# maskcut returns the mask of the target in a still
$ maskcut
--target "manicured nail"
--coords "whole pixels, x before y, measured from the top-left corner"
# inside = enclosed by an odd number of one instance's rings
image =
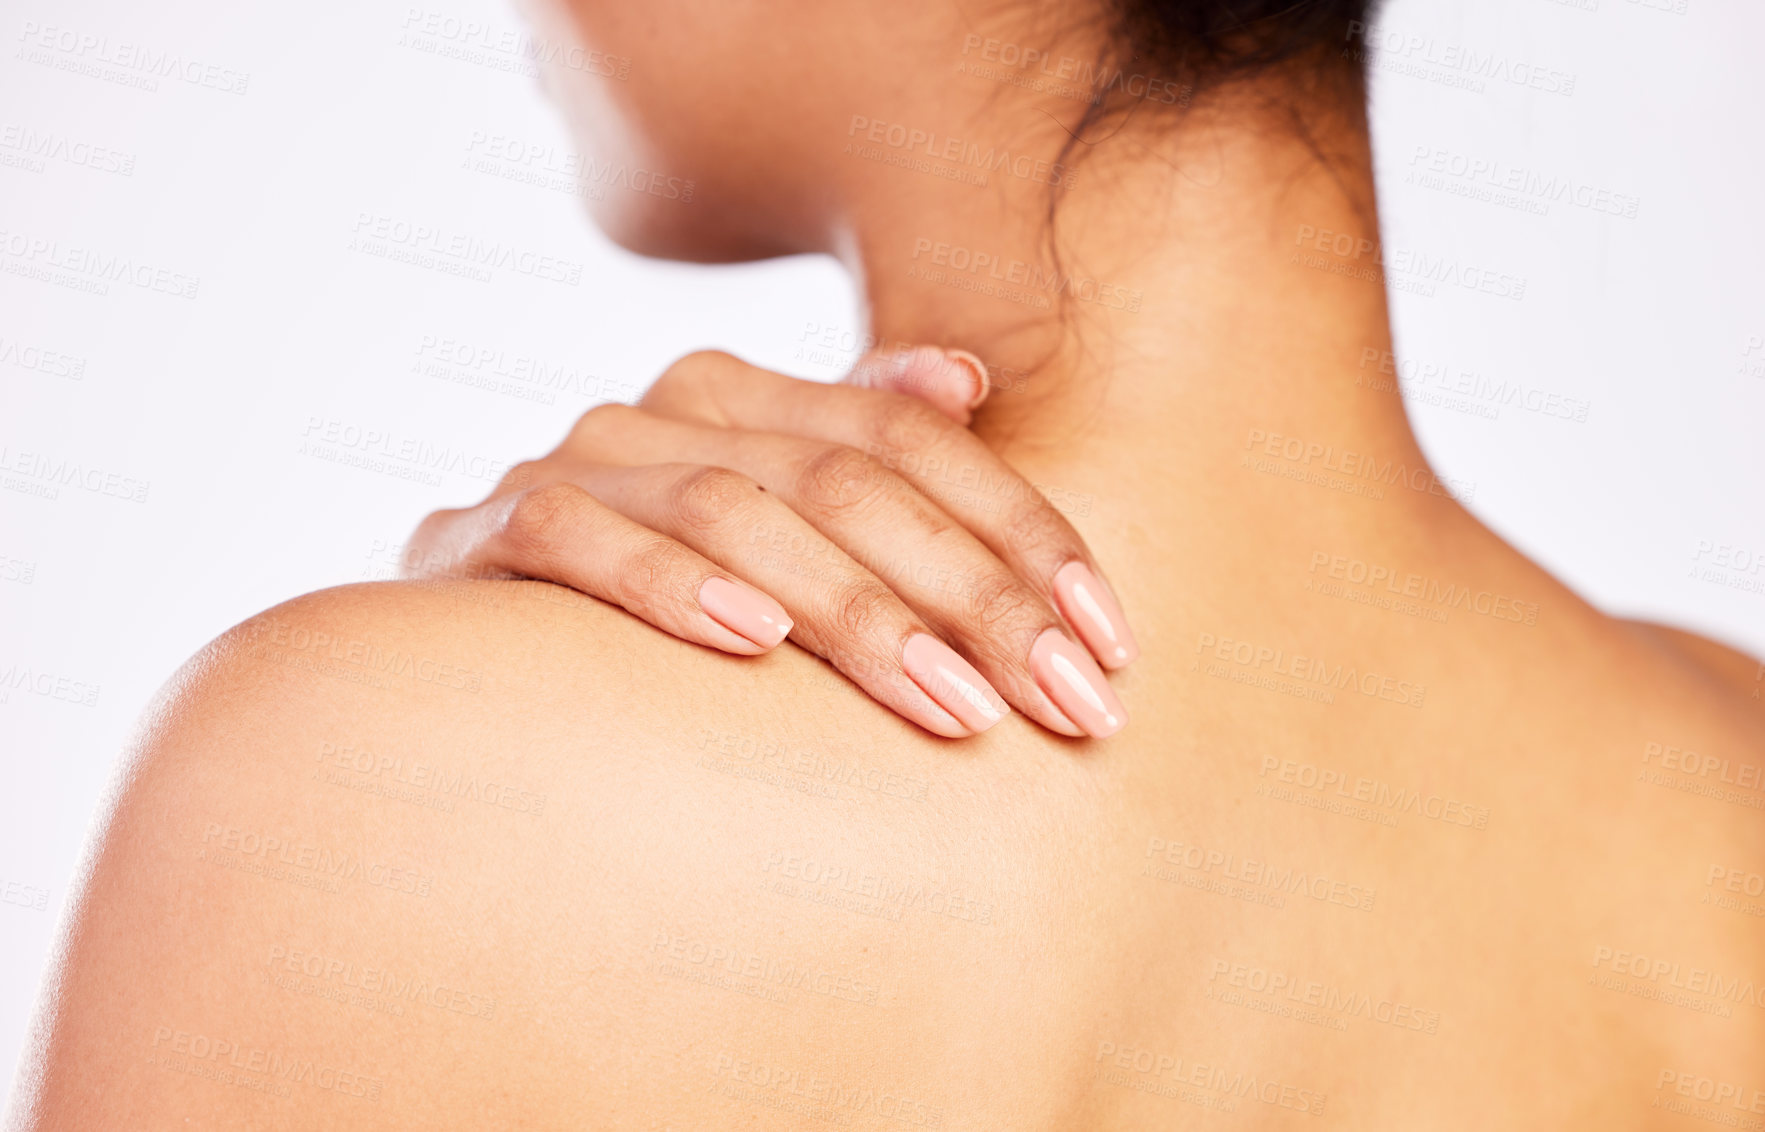
[[[918,346],[900,357],[899,389],[910,390],[939,406],[950,415],[962,418],[985,398],[987,392],[985,367],[976,356],[965,351],[949,350],[934,346]]]
[[[711,576],[702,585],[697,598],[703,611],[726,628],[763,648],[770,649],[784,640],[794,624],[783,608],[771,597],[747,585],[717,576]]]
[[[968,351],[946,348],[943,352],[957,369],[966,371],[966,379],[970,388],[966,401],[966,407],[971,410],[976,409],[986,399],[990,392],[987,368],[980,358]]]
[[[966,351],[924,345],[898,349],[865,358],[847,379],[848,383],[909,394],[931,403],[949,416],[965,423],[969,412],[985,400],[989,392],[986,366],[974,355]]]
[[[1030,656],[1030,667],[1040,687],[1068,718],[1093,737],[1104,738],[1120,730],[1128,720],[1126,711],[1093,659],[1056,628],[1050,628],[1037,638]]]
[[[1100,663],[1111,670],[1124,667],[1138,657],[1140,650],[1113,595],[1088,566],[1076,559],[1062,567],[1053,578],[1056,601],[1062,614],[1074,628]]]
[[[922,690],[961,723],[975,733],[985,731],[1009,714],[1009,708],[988,682],[965,660],[942,642],[927,634],[919,633],[908,639],[903,648],[902,663],[907,673]]]

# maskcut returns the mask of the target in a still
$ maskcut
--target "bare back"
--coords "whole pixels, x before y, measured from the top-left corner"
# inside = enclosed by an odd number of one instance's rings
[[[1765,1035],[1760,706],[1741,668],[1724,676],[1654,635],[1598,616],[1511,554],[1466,558],[1449,583],[1373,587],[1352,560],[1314,562],[1304,584],[1229,606],[1189,596],[1143,611],[1146,657],[1118,681],[1136,722],[1106,744],[1061,740],[1016,721],[960,745],[930,739],[878,708],[805,653],[738,661],[673,641],[601,604],[537,582],[355,587],[304,598],[247,623],[190,665],[158,712],[109,824],[60,973],[60,1005],[37,1050],[36,1128],[202,1126],[1162,1128],[1204,1120],[1223,1126],[1450,1127],[1670,1127],[1679,1113],[1765,1105],[1757,1055]]]

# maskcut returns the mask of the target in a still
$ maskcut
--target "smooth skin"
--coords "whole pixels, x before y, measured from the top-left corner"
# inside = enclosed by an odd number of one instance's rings
[[[1765,667],[1709,641],[1618,620],[1588,606],[1476,521],[1427,469],[1395,395],[1368,382],[1390,340],[1382,287],[1317,264],[1317,232],[1374,233],[1365,123],[1316,94],[1311,145],[1247,91],[1202,98],[1180,122],[1143,117],[1092,152],[1060,214],[1070,265],[1140,309],[1081,299],[1067,312],[1015,300],[1035,289],[956,287],[954,246],[1042,264],[1041,187],[1002,177],[983,189],[845,153],[850,114],[1058,153],[1036,124],[1078,113],[1056,96],[954,70],[970,33],[1091,57],[1014,9],[658,4],[574,9],[561,32],[634,60],[628,85],[560,75],[566,107],[589,139],[702,181],[706,209],[670,219],[653,200],[614,201],[600,221],[635,248],[697,259],[827,247],[854,266],[887,340],[962,345],[1023,384],[981,406],[974,435],[1059,507],[1131,613],[1142,656],[1110,678],[1134,721],[1108,740],[1062,738],[1016,714],[970,739],[935,738],[793,642],[746,657],[683,641],[606,602],[542,581],[456,580],[351,587],[305,596],[245,623],[190,662],[149,715],[99,830],[10,1109],[11,1128],[1158,1128],[1687,1128],[1711,1113],[1754,1120],[1765,1061],[1764,868]],[[983,507],[988,494],[972,475],[942,485]]]
[[[553,581],[610,602],[683,639],[742,655],[763,654],[786,637],[826,660],[884,705],[935,734],[955,739],[987,730],[1016,708],[1062,735],[1106,737],[1125,725],[1127,715],[1098,664],[1120,669],[1138,654],[1131,631],[1078,534],[1052,504],[963,426],[988,391],[984,366],[964,352],[922,348],[863,359],[848,382],[834,388],[767,372],[715,351],[688,355],[663,374],[636,408],[611,403],[586,412],[553,454],[515,466],[483,504],[426,518],[403,558],[416,576],[514,576]],[[940,476],[953,467],[973,469],[991,488],[984,507],[941,489]],[[1068,622],[1091,651],[1067,636]]]

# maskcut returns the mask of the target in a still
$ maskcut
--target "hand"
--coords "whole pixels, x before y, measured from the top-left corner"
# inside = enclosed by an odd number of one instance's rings
[[[764,654],[788,637],[843,672],[879,702],[935,734],[959,738],[993,726],[1012,706],[1058,734],[1103,737],[1120,729],[1127,715],[1097,665],[1118,668],[1135,659],[1137,646],[1081,539],[1055,508],[966,428],[970,411],[987,393],[984,365],[966,353],[924,347],[869,357],[839,386],[792,379],[713,351],[687,355],[668,369],[636,407],[609,403],[589,410],[550,456],[516,466],[483,504],[433,513],[422,522],[405,555],[408,573],[535,578],[555,582],[612,603],[684,640],[743,655]],[[1078,632],[1090,652],[1068,637],[1059,614]]]

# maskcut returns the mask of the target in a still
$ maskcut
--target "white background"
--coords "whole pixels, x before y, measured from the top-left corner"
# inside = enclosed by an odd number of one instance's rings
[[[180,662],[226,627],[295,593],[387,573],[400,541],[428,509],[477,500],[506,462],[543,453],[597,399],[630,399],[675,355],[713,345],[799,375],[833,377],[840,365],[803,343],[810,326],[859,328],[851,286],[824,260],[710,269],[640,261],[606,244],[567,192],[483,172],[468,163],[499,137],[568,157],[572,147],[529,74],[447,55],[465,34],[412,35],[424,10],[513,32],[518,18],[490,0],[434,0],[441,8],[331,0],[289,7],[188,0],[6,0],[0,8],[0,715],[0,892],[0,1008],[0,1073],[14,1063],[60,909],[99,793],[143,705]],[[1740,0],[1398,0],[1384,15],[1372,100],[1387,245],[1525,278],[1518,302],[1448,285],[1393,297],[1402,356],[1587,407],[1584,422],[1497,402],[1495,419],[1465,411],[1428,377],[1407,390],[1418,431],[1442,474],[1475,485],[1472,506],[1494,527],[1609,610],[1672,620],[1765,654],[1765,508],[1760,508],[1765,390],[1764,74],[1765,8]],[[352,249],[367,215],[580,264],[576,286],[499,269],[484,283]],[[422,482],[302,452],[328,430],[376,435],[376,453],[413,445],[459,454],[458,468]],[[1516,178],[1575,183],[1590,206],[1521,189],[1531,208],[1460,194],[1476,179],[1415,180],[1439,152]],[[199,279],[193,299],[117,281],[100,295],[35,277],[77,249],[127,260],[171,288]],[[462,381],[527,357],[566,371],[570,384],[527,399]],[[172,54],[215,86],[161,77],[153,90],[116,82],[124,44]],[[425,372],[447,340],[495,361]],[[80,467],[97,490],[51,483],[42,462]],[[65,29],[47,49],[29,27]]]

